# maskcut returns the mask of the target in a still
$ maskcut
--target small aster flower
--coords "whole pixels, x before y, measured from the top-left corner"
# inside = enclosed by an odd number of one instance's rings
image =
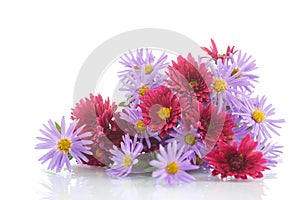
[[[166,61],[168,56],[164,54],[166,53],[162,53],[159,58],[155,61],[155,57],[152,52],[152,51],[147,48],[145,50],[141,48],[136,50],[136,55],[131,51],[130,50],[128,54],[125,53],[120,62],[121,64],[128,68],[127,70],[120,72],[121,79],[122,78],[124,78],[128,74],[135,71],[143,71],[145,75],[149,75],[153,76],[154,79],[156,74],[157,75],[159,74],[158,73],[161,69],[165,68],[168,64]]]
[[[211,49],[209,49],[205,47],[201,47],[201,49],[205,51],[216,63],[218,59],[221,59],[223,63],[224,61],[225,63],[225,61],[228,57],[229,56],[234,54],[238,51],[236,50],[234,50],[234,46],[230,47],[229,45],[227,48],[226,54],[219,54],[217,47],[213,39],[211,39],[212,47],[209,48]]]
[[[236,110],[241,107],[241,103],[240,98],[245,96],[245,93],[242,92],[237,89],[237,87],[245,87],[249,85],[249,82],[247,78],[242,76],[238,77],[241,75],[241,71],[239,71],[232,75],[233,69],[234,71],[235,66],[233,65],[227,66],[229,65],[226,61],[224,64],[220,58],[217,62],[217,69],[212,69],[212,70],[214,74],[214,79],[211,85],[212,93],[211,97],[214,104],[218,106],[219,108],[219,113],[225,106],[229,106],[232,110]]]
[[[181,56],[178,56],[177,63],[174,61],[172,61],[172,66],[169,66],[169,70],[167,74],[171,80],[167,80],[168,85],[170,85],[171,89],[177,93],[177,94],[185,96],[196,97],[199,102],[207,103],[210,99],[210,91],[209,86],[212,82],[212,73],[207,71],[207,67],[206,67],[205,63],[197,63],[190,53],[186,59]]]
[[[179,104],[179,100],[176,95],[174,95],[170,89],[164,86],[161,86],[155,90],[149,90],[146,95],[141,98],[142,103],[138,105],[141,109],[145,125],[149,126],[150,130],[154,132],[158,131],[160,137],[163,138],[168,134],[169,134],[172,128],[177,125],[177,121],[181,118],[181,109]]]
[[[254,178],[259,178],[263,177],[262,171],[270,169],[263,165],[268,161],[263,157],[263,153],[255,150],[258,144],[259,143],[250,139],[250,134],[248,134],[241,142],[238,148],[237,143],[233,141],[232,145],[223,142],[219,142],[218,147],[213,149],[206,157],[204,160],[208,162],[213,168],[212,175],[214,176],[220,174],[222,179],[233,175],[236,179],[247,179],[247,176],[250,176]]]
[[[201,137],[197,132],[197,128],[194,128],[192,125],[189,129],[185,130],[181,125],[179,128],[174,128],[174,132],[169,135],[175,138],[173,138],[168,140],[168,142],[171,142],[175,141],[178,143],[178,147],[179,149],[183,147],[184,148],[184,152],[191,151],[193,151],[192,152],[188,158],[188,159],[193,161],[193,163],[196,163],[198,156],[198,159],[203,157],[202,153],[203,145]]]
[[[145,124],[140,108],[125,108],[121,114],[120,113],[120,118],[124,120],[133,125],[133,130],[129,130],[133,132],[129,133],[129,134],[133,134],[133,133],[137,134],[140,139],[140,142],[143,143],[144,139],[149,149],[151,148],[151,144],[150,137],[154,137],[157,138],[157,133],[152,133]]]
[[[284,147],[276,144],[277,143],[268,142],[268,139],[264,139],[264,140],[260,142],[256,149],[257,150],[262,152],[264,156],[264,157],[267,161],[267,164],[266,162],[265,166],[270,167],[275,167],[278,163],[278,161],[277,161],[281,154],[283,153],[281,149]]]
[[[254,99],[244,99],[244,105],[241,107],[239,112],[233,114],[240,116],[241,118],[242,116],[242,122],[246,124],[250,127],[252,127],[251,131],[250,131],[253,135],[253,137],[258,137],[258,140],[261,140],[263,138],[271,138],[271,136],[270,131],[278,135],[280,135],[279,134],[275,128],[281,128],[278,124],[278,123],[282,123],[286,121],[283,119],[273,120],[275,119],[270,119],[271,116],[275,114],[275,108],[272,108],[272,104],[265,106],[266,101],[266,97],[264,95],[260,100],[258,96]]]
[[[192,165],[189,159],[188,158],[192,152],[190,151],[187,152],[183,154],[184,148],[185,147],[183,147],[179,149],[177,147],[177,142],[175,141],[173,142],[168,144],[166,148],[166,149],[162,146],[160,144],[160,150],[158,154],[157,155],[157,160],[153,160],[149,162],[151,163],[149,164],[159,169],[152,172],[152,177],[158,177],[157,182],[158,183],[165,179],[166,183],[170,185],[172,185],[177,182],[184,182],[189,183],[196,180],[196,179],[185,171],[190,170],[194,170],[199,168],[199,166]]]
[[[251,73],[256,69],[257,69],[255,62],[255,60],[251,60],[252,56],[247,56],[247,54],[245,52],[243,55],[241,51],[239,51],[238,56],[236,59],[232,56],[229,56],[229,58],[231,62],[231,64],[224,65],[224,67],[228,67],[227,68],[223,70],[231,70],[231,76],[233,76],[238,72],[240,72],[239,76],[236,77],[236,79],[241,78],[239,77],[244,77],[249,81],[249,85],[237,85],[237,87],[241,89],[243,91],[244,89],[249,92],[253,92],[251,90],[251,88],[254,88],[254,84],[253,86],[252,82],[258,82],[257,80],[258,76]],[[233,70],[231,68],[231,66],[234,66]]]
[[[45,130],[40,130],[45,137],[37,137],[38,140],[42,141],[42,143],[37,144],[36,149],[52,149],[38,160],[43,162],[42,164],[49,160],[51,160],[48,167],[49,170],[56,168],[56,172],[60,172],[65,164],[70,172],[71,168],[70,162],[68,157],[69,153],[81,166],[83,164],[82,161],[88,162],[87,157],[83,154],[92,155],[92,154],[89,150],[89,148],[85,146],[90,144],[93,142],[88,140],[83,140],[82,138],[90,136],[90,132],[79,134],[84,127],[83,126],[76,129],[74,128],[77,126],[78,120],[76,120],[72,123],[71,123],[69,127],[66,127],[65,119],[63,116],[61,122],[60,131],[56,126],[51,120],[48,121],[49,127],[44,125]]]
[[[113,146],[113,150],[109,150],[113,156],[111,158],[115,163],[111,168],[107,170],[107,173],[112,176],[122,176],[122,177],[126,176],[131,172],[133,165],[137,164],[138,163],[138,159],[137,158],[139,154],[142,150],[143,149],[143,145],[141,143],[137,143],[137,136],[136,134],[132,142],[131,138],[130,140],[129,134],[127,134],[123,136],[123,140],[121,143],[121,150],[120,150],[115,146]]]
[[[144,96],[146,91],[151,89],[155,89],[164,82],[165,76],[159,72],[169,64],[166,61],[168,56],[164,53],[156,60],[151,50],[147,49],[145,50],[141,48],[136,50],[136,56],[130,50],[129,54],[125,54],[121,59],[120,63],[130,69],[120,72],[121,82],[123,83],[123,87],[119,90],[127,92],[124,97],[127,97],[127,104],[133,104],[135,107],[139,102],[140,97]]]
[[[135,71],[129,74],[125,75],[124,74],[125,79],[121,79],[121,83],[123,83],[123,86],[118,90],[122,91],[126,92],[125,96],[127,100],[126,104],[131,106],[134,107],[139,103],[140,103],[140,98],[144,96],[148,90],[158,89],[157,88],[164,83],[164,78],[156,79],[154,80],[152,76],[145,76],[143,71],[139,71],[135,72]]]

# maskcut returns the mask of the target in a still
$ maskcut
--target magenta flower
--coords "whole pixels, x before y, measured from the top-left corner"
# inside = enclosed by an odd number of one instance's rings
[[[79,127],[81,128],[75,129],[76,125],[77,127],[78,120],[73,121],[67,129],[64,116],[62,118],[60,127],[60,131],[51,120],[48,121],[49,127],[44,125],[45,130],[40,130],[45,137],[37,137],[38,140],[42,141],[42,143],[37,144],[36,149],[50,149],[50,151],[40,158],[39,161],[42,161],[42,164],[49,160],[51,160],[48,167],[49,170],[56,168],[56,172],[60,172],[65,163],[69,171],[71,171],[71,167],[70,162],[68,156],[71,155],[81,166],[83,161],[88,162],[87,157],[83,154],[92,155],[92,153],[88,150],[90,149],[84,145],[88,145],[92,143],[90,140],[82,140],[82,138],[88,137],[92,133],[86,132],[88,133],[82,133],[78,135],[82,130],[84,126]]]
[[[166,148],[166,149],[162,146],[160,144],[159,152],[157,155],[158,160],[154,160],[150,161],[150,165],[154,166],[154,167],[158,168],[157,170],[152,172],[152,177],[158,177],[157,182],[158,183],[165,179],[166,183],[170,185],[172,185],[176,183],[177,182],[184,182],[189,183],[196,180],[196,179],[185,171],[190,170],[194,170],[199,168],[199,166],[192,165],[189,159],[187,158],[194,152],[190,151],[189,151],[183,154],[184,148],[184,147],[177,149],[177,142],[175,141],[173,142],[168,144]]]

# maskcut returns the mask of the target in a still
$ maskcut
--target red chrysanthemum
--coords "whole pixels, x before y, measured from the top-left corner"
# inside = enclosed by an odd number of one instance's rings
[[[142,103],[138,105],[141,109],[144,120],[145,125],[148,125],[152,131],[158,131],[160,137],[163,138],[170,132],[171,128],[177,125],[177,121],[181,118],[181,110],[178,97],[172,93],[170,89],[164,86],[161,86],[154,90],[148,90],[145,95],[141,99]]]
[[[104,101],[101,95],[94,96],[93,94],[90,94],[90,98],[81,99],[72,110],[72,114],[71,119],[79,119],[79,123],[77,125],[76,129],[85,124],[86,125],[83,132],[90,132],[93,134],[86,139],[93,141],[93,145],[90,145],[93,156],[87,156],[89,160],[87,163],[83,161],[86,164],[96,166],[105,166],[113,162],[109,159],[110,155],[109,149],[111,149],[113,145],[119,146],[122,139],[123,132],[117,125],[115,121],[114,116],[117,107],[114,103],[110,104],[109,98]]]
[[[230,47],[229,45],[227,48],[226,54],[219,54],[217,47],[213,39],[211,39],[212,47],[209,48],[211,49],[209,49],[205,47],[201,47],[201,49],[205,51],[208,55],[210,55],[212,59],[213,59],[216,63],[218,59],[220,59],[224,62],[228,57],[228,56],[232,54],[232,55],[236,53],[237,51],[238,50],[234,50],[234,46]]]
[[[189,54],[187,59],[183,58],[182,56],[178,56],[177,63],[172,60],[172,66],[168,67],[169,71],[167,74],[171,80],[167,80],[167,82],[170,86],[172,90],[179,94],[184,96],[195,97],[200,102],[208,103],[210,96],[210,90],[208,86],[212,83],[212,73],[207,71],[207,67],[206,67],[205,63],[201,63],[198,68],[198,64],[193,57]]]
[[[206,161],[214,168],[212,175],[216,175],[220,174],[221,178],[225,178],[229,176],[233,176],[237,179],[247,179],[247,176],[250,176],[254,178],[259,178],[263,177],[262,171],[270,168],[263,166],[267,161],[267,160],[263,158],[263,153],[255,150],[258,143],[250,139],[250,134],[247,134],[238,147],[235,141],[232,142],[232,145],[221,141],[218,145],[218,148],[214,148],[204,159]]]
[[[228,142],[233,140],[233,137],[234,133],[232,129],[237,125],[233,122],[235,121],[231,114],[229,114],[224,111],[218,113],[218,108],[212,104],[206,105],[208,106],[203,106],[202,104],[198,104],[199,116],[198,118],[199,120],[197,124],[198,126],[198,132],[202,136],[204,144],[209,148],[213,148],[215,144],[219,141]]]

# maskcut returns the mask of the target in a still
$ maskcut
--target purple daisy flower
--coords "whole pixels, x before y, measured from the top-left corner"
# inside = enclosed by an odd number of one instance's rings
[[[121,143],[121,150],[120,150],[115,146],[113,146],[113,150],[110,150],[110,153],[114,155],[110,159],[115,162],[113,166],[109,169],[106,170],[107,174],[113,176],[120,176],[124,177],[128,175],[131,171],[133,166],[134,165],[139,162],[138,161],[137,157],[142,150],[143,149],[143,145],[141,143],[137,143],[137,135],[135,135],[133,142],[130,138],[129,134],[127,134],[122,137],[123,141]]]
[[[271,138],[271,134],[270,134],[269,130],[274,133],[278,135],[280,134],[274,129],[277,128],[281,128],[278,124],[278,123],[282,123],[286,121],[283,119],[273,120],[275,119],[270,119],[271,116],[275,114],[275,108],[272,108],[272,105],[265,106],[266,101],[266,97],[264,95],[260,100],[258,96],[254,99],[244,99],[244,102],[242,107],[241,107],[239,112],[234,113],[235,115],[239,115],[242,119],[242,123],[246,123],[249,127],[253,128],[249,131],[253,134],[253,138],[257,138],[259,142],[262,138]]]
[[[269,142],[268,143],[268,139],[264,139],[256,148],[257,150],[262,152],[264,156],[263,157],[267,160],[267,164],[266,162],[265,166],[270,167],[274,167],[276,166],[278,162],[277,161],[281,154],[283,153],[281,149],[284,147],[282,146],[280,146],[275,143]]]
[[[71,167],[70,162],[68,156],[69,154],[76,159],[76,160],[81,166],[83,161],[88,162],[87,157],[83,154],[92,155],[92,152],[90,152],[88,147],[84,146],[94,143],[89,140],[83,140],[81,139],[92,135],[89,132],[85,133],[80,133],[84,127],[84,126],[79,127],[81,128],[75,129],[77,125],[78,120],[73,121],[67,129],[66,127],[65,119],[66,118],[62,117],[60,128],[60,131],[51,120],[48,121],[49,127],[44,125],[45,130],[39,130],[45,137],[37,137],[38,140],[42,141],[42,143],[37,144],[36,149],[52,149],[38,160],[43,162],[42,164],[49,160],[51,160],[48,167],[49,170],[56,168],[56,172],[60,172],[65,163],[69,171],[71,171]]]
[[[159,177],[156,182],[158,183],[165,179],[166,183],[170,185],[171,185],[178,181],[179,182],[184,182],[188,183],[196,180],[195,179],[195,178],[187,173],[186,170],[194,170],[199,168],[199,166],[193,165],[191,163],[189,159],[188,158],[192,152],[193,151],[188,151],[183,154],[184,148],[185,147],[183,147],[178,150],[177,147],[177,142],[175,141],[173,142],[168,144],[166,148],[166,150],[161,144],[159,149],[160,153],[157,154],[157,159],[159,160],[154,160],[150,161],[150,165],[151,165],[158,168],[158,169],[152,172],[152,177]]]
[[[151,148],[151,144],[150,137],[153,137],[157,139],[157,140],[161,140],[160,139],[157,132],[155,133],[151,132],[145,124],[142,115],[141,109],[139,108],[125,108],[120,114],[120,118],[126,121],[134,126],[134,130],[137,135],[140,139],[140,143],[143,143],[143,140],[145,140],[149,149]]]
[[[166,56],[164,52],[155,62],[155,57],[152,52],[152,51],[147,48],[146,48],[145,52],[143,48],[141,48],[136,50],[136,55],[133,54],[130,50],[128,54],[125,53],[123,57],[119,58],[122,60],[119,62],[129,69],[120,72],[122,78],[128,77],[126,75],[132,73],[130,72],[143,71],[145,75],[150,75],[153,77],[155,77],[161,69],[165,68],[168,64],[166,61],[167,59],[167,54]]]
[[[235,69],[235,65],[229,65],[228,62],[223,63],[221,59],[218,59],[216,69],[212,68],[211,68],[214,75],[214,79],[212,84],[211,85],[212,93],[211,97],[214,104],[218,106],[218,111],[220,112],[226,106],[230,106],[231,109],[238,109],[241,105],[241,101],[239,100],[241,96],[245,96],[245,94],[237,89],[239,87],[245,87],[249,85],[249,82],[246,77],[241,76],[241,71],[238,71],[234,74],[232,74],[233,70]]]
[[[174,132],[169,135],[175,138],[173,138],[168,140],[169,143],[175,141],[177,142],[178,146],[179,149],[183,147],[184,148],[184,152],[192,151],[192,152],[188,157],[188,159],[193,161],[193,163],[197,163],[197,156],[202,159],[204,151],[203,153],[202,151],[203,145],[201,138],[202,137],[198,134],[197,133],[197,128],[194,128],[192,125],[189,130],[183,130],[185,129],[181,126],[178,128],[174,128]]]
[[[236,76],[236,79],[242,77],[246,78],[249,82],[249,84],[247,85],[237,85],[237,87],[244,91],[244,89],[248,91],[249,92],[251,92],[251,87],[254,88],[254,84],[253,86],[252,82],[257,82],[258,76],[253,74],[252,73],[253,70],[257,69],[255,62],[255,60],[251,60],[252,56],[247,56],[247,54],[246,53],[242,54],[242,51],[239,51],[237,59],[235,60],[233,56],[230,56],[229,58],[232,64],[230,65],[224,65],[228,67],[228,68],[224,70],[231,70],[230,67],[233,66],[234,66],[233,70],[231,72],[231,76],[235,75],[238,72],[240,72],[238,76]]]
[[[119,90],[127,92],[125,95],[128,99],[127,103],[129,104],[133,103],[133,106],[136,106],[139,102],[140,97],[145,95],[146,90],[155,89],[160,85],[163,84],[165,79],[165,75],[161,74],[160,71],[168,65],[167,61],[167,56],[164,52],[156,62],[155,60],[155,56],[153,55],[151,50],[147,49],[145,51],[141,48],[136,50],[136,56],[130,50],[129,54],[124,54],[124,57],[121,57],[120,63],[129,69],[120,72],[121,82],[123,83],[123,87]]]

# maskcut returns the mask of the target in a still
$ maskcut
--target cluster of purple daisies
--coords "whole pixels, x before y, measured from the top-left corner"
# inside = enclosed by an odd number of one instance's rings
[[[284,119],[274,119],[275,109],[268,103],[265,96],[253,98],[255,85],[258,81],[258,76],[252,73],[258,68],[252,57],[241,51],[229,46],[224,54],[220,54],[213,39],[211,48],[201,47],[205,54],[200,56],[196,59],[190,54],[185,57],[179,55],[175,61],[168,62],[168,57],[166,53],[155,53],[150,49],[138,49],[124,54],[120,59],[120,63],[126,69],[118,72],[122,86],[119,90],[125,92],[124,101],[118,105],[108,99],[104,100],[100,94],[96,95],[92,94],[78,102],[72,110],[71,115],[71,124],[67,127],[64,116],[59,124],[50,120],[40,131],[45,136],[36,138],[42,142],[36,145],[36,149],[49,149],[47,153],[39,159],[43,163],[49,161],[48,169],[60,172],[65,165],[71,171],[70,159],[74,158],[80,165],[105,167],[107,174],[114,177],[122,177],[127,176],[131,173],[151,173],[159,182],[164,181],[168,184],[174,184],[178,182],[191,182],[196,180],[189,171],[201,172],[204,170],[222,178],[233,177],[237,179],[258,178],[264,177],[262,172],[276,166],[283,147],[272,141],[272,137],[279,134],[277,129]]]

